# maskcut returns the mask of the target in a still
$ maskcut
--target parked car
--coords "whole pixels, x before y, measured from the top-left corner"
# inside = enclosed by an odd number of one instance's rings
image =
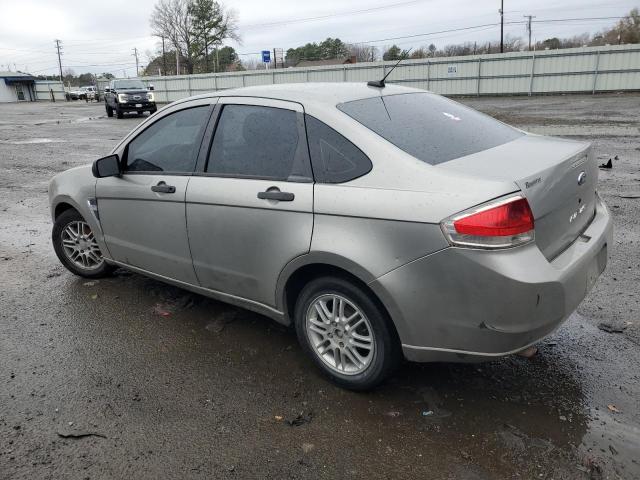
[[[479,361],[520,352],[550,334],[576,309],[605,267],[612,242],[612,219],[597,192],[597,161],[589,143],[527,134],[444,97],[410,87],[331,83],[251,87],[188,98],[169,105],[137,126],[104,158],[53,177],[49,189],[53,225],[52,242],[59,259],[72,273],[89,278],[102,277],[118,266],[266,315],[286,325],[294,325],[301,345],[317,366],[337,384],[356,390],[371,388],[387,377],[402,357],[414,361]]]
[[[87,100],[94,100],[99,101],[99,95],[97,87],[95,86],[89,85],[91,86],[84,86],[80,87],[80,92],[81,90],[82,94],[81,98]]]
[[[147,111],[151,114],[155,113],[157,109],[153,92],[147,89],[142,81],[134,79],[124,79],[120,80],[112,80],[107,88],[104,89],[105,108],[108,116],[112,117],[115,111],[117,118],[123,118],[125,112],[134,112],[140,115]]]

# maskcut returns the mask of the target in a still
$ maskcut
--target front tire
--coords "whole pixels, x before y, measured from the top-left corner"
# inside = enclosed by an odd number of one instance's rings
[[[65,211],[56,218],[52,232],[52,241],[55,252],[61,262],[68,270],[77,275],[88,278],[99,278],[109,275],[115,268],[105,262],[90,226],[76,210],[70,209]]]
[[[124,114],[122,110],[121,110],[117,105],[115,109],[117,118],[120,119],[124,118]]]
[[[294,316],[294,320],[298,339],[302,347],[324,374],[336,384],[347,389],[358,391],[368,390],[376,386],[388,377],[398,364],[401,357],[399,340],[389,317],[377,300],[368,292],[348,280],[337,277],[322,277],[311,281],[304,288],[297,299]]]

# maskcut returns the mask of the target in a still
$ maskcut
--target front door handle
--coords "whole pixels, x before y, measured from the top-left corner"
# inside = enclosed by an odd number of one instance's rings
[[[280,191],[278,187],[271,187],[265,191],[257,193],[257,198],[262,199],[281,201],[293,201],[295,197],[294,193]]]
[[[167,185],[164,181],[160,181],[157,185],[152,186],[151,189],[153,192],[162,193],[175,193],[176,189],[176,187],[175,186]]]

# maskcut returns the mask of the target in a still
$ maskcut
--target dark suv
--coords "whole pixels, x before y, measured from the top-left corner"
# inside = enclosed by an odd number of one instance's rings
[[[133,79],[123,79],[121,80],[112,80],[108,88],[105,88],[104,98],[106,111],[108,116],[113,117],[114,109],[118,118],[123,118],[124,112],[135,112],[141,115],[145,110],[153,114],[157,109],[153,92],[148,90],[142,81]]]

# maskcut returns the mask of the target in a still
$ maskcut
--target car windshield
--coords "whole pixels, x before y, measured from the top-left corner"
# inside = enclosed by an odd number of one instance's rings
[[[136,80],[119,80],[113,83],[116,89],[141,89],[146,90],[145,86],[142,81]]]
[[[429,164],[434,165],[501,145],[525,134],[484,114],[441,96],[426,92],[420,93],[388,95],[347,102],[336,107],[404,151]]]

